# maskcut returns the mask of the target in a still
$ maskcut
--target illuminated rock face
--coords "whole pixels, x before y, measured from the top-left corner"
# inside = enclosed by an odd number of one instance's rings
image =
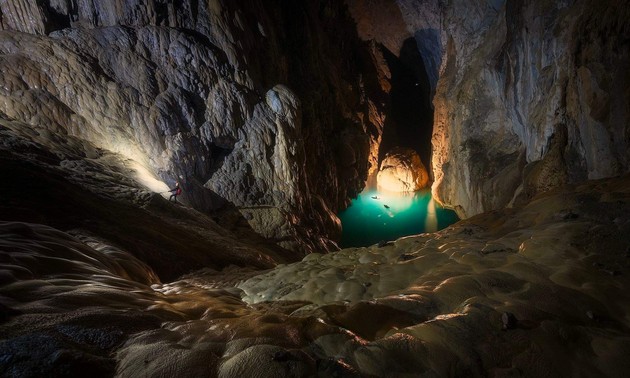
[[[444,10],[441,35],[444,57],[436,96],[433,146],[434,196],[441,201],[457,208],[460,216],[464,217],[523,201],[540,192],[565,183],[618,175],[630,169],[630,140],[621,136],[630,134],[630,78],[627,68],[630,64],[628,19],[630,11],[626,1],[611,1],[604,7],[598,2],[494,1],[490,7],[484,2],[457,1]]]
[[[441,9],[438,0],[399,0],[395,1],[385,0],[368,1],[360,0],[345,0],[353,17],[357,24],[357,28],[360,38],[367,40],[375,40],[395,56],[399,56],[406,40],[415,39],[417,46],[425,67],[432,93],[434,93],[438,78],[443,51],[440,38],[441,22]]]
[[[379,187],[389,191],[400,192],[414,192],[427,186],[429,182],[429,177],[426,169],[417,153],[414,150],[406,148],[397,148],[387,153],[381,164],[377,177],[377,183]]]
[[[39,2],[18,0],[0,3],[0,67],[0,114],[11,120],[19,121],[53,136],[72,135],[136,161],[170,185],[179,180],[184,188],[183,201],[201,210],[215,210],[228,201],[241,212],[251,227],[288,248],[305,251],[335,248],[326,238],[335,236],[340,229],[334,214],[351,195],[361,190],[368,171],[376,165],[374,158],[382,127],[381,105],[370,100],[371,90],[378,92],[378,84],[366,79],[374,76],[369,52],[360,41],[342,4],[291,2],[283,5],[265,1],[179,1],[176,6],[159,2],[96,1],[92,0]],[[283,219],[279,228],[259,219]],[[326,11],[325,26],[317,14]]]
[[[540,192],[564,183],[614,176],[630,169],[630,140],[623,135],[630,135],[630,78],[626,67],[630,66],[628,17],[630,12],[627,1],[613,0],[604,7],[597,1],[452,1],[447,3],[430,0],[367,1],[347,0],[362,38],[376,40],[397,55],[404,40],[414,37],[432,85],[436,85],[433,103],[435,109],[432,164],[434,197],[458,210],[461,218],[514,203],[520,203]]]

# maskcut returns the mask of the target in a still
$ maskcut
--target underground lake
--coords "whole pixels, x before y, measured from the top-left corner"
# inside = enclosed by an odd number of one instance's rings
[[[383,241],[395,240],[399,237],[440,230],[460,220],[454,211],[444,208],[434,201],[429,190],[407,193],[386,192],[375,189],[366,189],[354,199],[349,207],[338,215],[342,223],[343,230],[340,248],[368,246]]]

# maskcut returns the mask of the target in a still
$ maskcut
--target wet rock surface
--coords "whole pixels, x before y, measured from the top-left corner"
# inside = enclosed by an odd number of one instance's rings
[[[626,333],[627,295],[622,293],[629,282],[623,276],[630,266],[625,256],[626,230],[630,225],[628,217],[628,177],[568,188],[538,197],[523,208],[488,213],[463,221],[436,234],[403,238],[390,245],[342,250],[334,255],[310,256],[299,263],[279,267],[264,275],[252,278],[239,285],[245,292],[244,300],[250,303],[284,300],[289,301],[310,301],[314,303],[295,313],[317,310],[322,318],[339,324],[370,341],[365,347],[357,347],[347,361],[353,361],[361,372],[381,376],[427,372],[438,375],[472,375],[501,374],[507,371],[536,375],[561,375],[578,368],[597,376],[620,376],[630,368],[618,352],[630,348]],[[591,261],[609,258],[620,268],[618,276],[612,276],[593,266]],[[569,209],[584,216],[567,221],[558,216]],[[370,359],[391,358],[391,363],[383,365],[367,363]],[[386,321],[369,322],[380,314],[387,314]],[[614,214],[605,215],[613,204],[620,206]],[[571,356],[588,354],[580,363]],[[592,237],[607,228],[606,237]],[[608,362],[608,357],[620,364],[613,368]],[[616,351],[611,353],[604,345],[615,345]],[[607,313],[600,318],[593,316],[600,311]],[[606,328],[606,337],[599,332]],[[576,344],[566,344],[569,338]],[[337,306],[333,313],[331,303]]]
[[[563,375],[567,372],[587,372],[591,376],[622,376],[630,370],[626,357],[630,349],[628,331],[630,263],[626,255],[630,232],[630,178],[626,177],[562,188],[536,198],[524,207],[478,215],[437,233],[412,236],[385,245],[349,249],[327,255],[311,254],[301,261],[262,272],[233,267],[218,272],[207,268],[170,281],[159,281],[151,267],[125,251],[80,235],[75,237],[43,225],[8,222],[0,223],[1,274],[0,299],[3,309],[0,371],[5,375],[64,375],[85,367],[102,376],[173,375],[214,375],[225,377],[247,374],[308,376],[323,375],[357,376],[426,375],[482,376],[492,374]],[[567,220],[561,216],[569,209],[581,217]],[[602,267],[620,272],[614,276],[602,271]]]

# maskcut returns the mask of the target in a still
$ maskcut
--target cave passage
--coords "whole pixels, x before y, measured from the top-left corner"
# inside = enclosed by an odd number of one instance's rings
[[[433,199],[429,190],[407,193],[380,192],[374,189],[362,191],[348,208],[339,214],[342,223],[343,231],[340,248],[369,246],[382,241],[393,240],[405,236],[428,232],[434,232],[442,229],[459,220],[455,212],[442,207]]]
[[[411,193],[380,192],[368,186],[358,197],[351,202],[351,206],[339,214],[342,223],[343,231],[340,244],[341,248],[367,246],[383,241],[395,240],[400,237],[422,233],[438,231],[457,221],[458,217],[454,211],[444,209],[432,199],[430,190]],[[430,80],[415,38],[410,38],[404,41],[399,54],[394,54],[383,47],[383,53],[391,74],[391,87],[387,112],[387,117],[379,150],[379,164],[387,153],[396,147],[411,148],[418,153],[424,165],[430,170],[431,162],[431,141],[433,125],[433,112]]]
[[[391,74],[391,87],[387,112],[387,116],[379,151],[379,160],[383,158],[386,153],[396,146],[407,147],[416,150],[426,168],[430,166],[431,152],[431,143],[434,111],[432,105],[431,88],[428,74],[414,37],[404,41],[398,57],[385,49],[383,53]]]

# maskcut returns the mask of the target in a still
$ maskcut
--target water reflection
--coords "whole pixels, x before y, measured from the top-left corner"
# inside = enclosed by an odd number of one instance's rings
[[[425,221],[425,227],[424,225],[425,232],[434,232],[438,230],[438,224],[435,201],[431,198],[428,203],[427,208],[427,213]]]
[[[423,191],[412,193],[401,193],[378,191],[373,189],[364,191],[354,200],[349,208],[339,214],[343,228],[341,247],[367,246],[383,240],[392,240],[404,236],[427,232],[433,232],[444,228],[458,220],[457,216],[453,211],[442,208],[432,199],[430,191]]]

